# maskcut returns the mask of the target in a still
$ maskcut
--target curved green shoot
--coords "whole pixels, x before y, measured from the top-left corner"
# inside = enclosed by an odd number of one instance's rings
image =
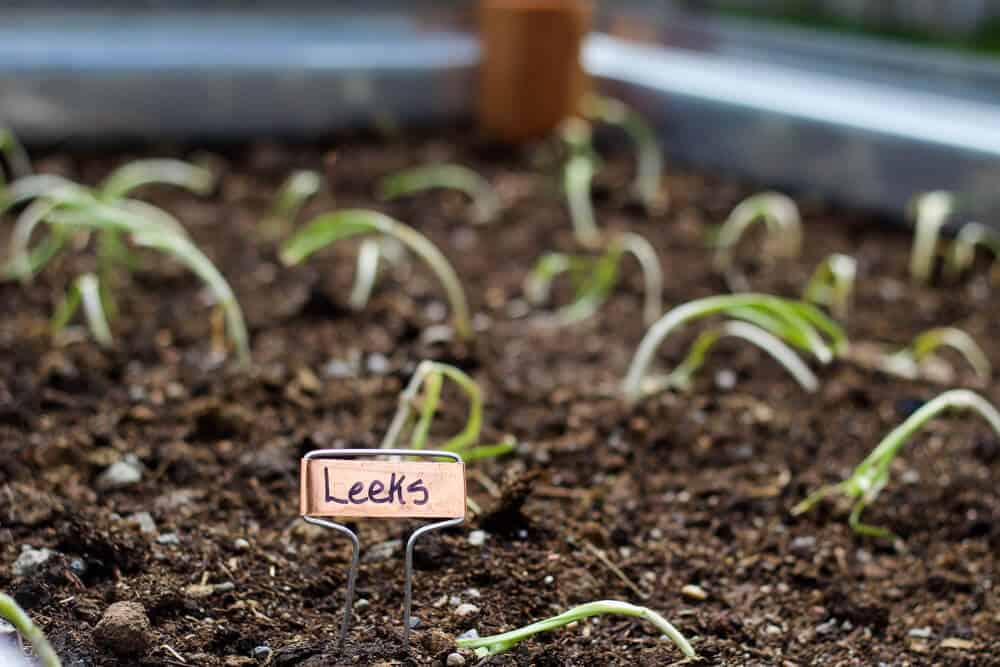
[[[977,414],[986,420],[996,435],[1000,437],[1000,415],[990,403],[976,393],[967,390],[957,389],[944,392],[925,404],[886,436],[854,470],[848,478],[836,484],[820,488],[794,507],[791,513],[798,515],[808,511],[824,498],[836,494],[843,495],[855,501],[849,519],[849,525],[856,533],[893,540],[898,539],[891,531],[860,522],[861,514],[867,505],[873,502],[889,481],[891,464],[900,451],[925,424],[942,413],[949,411],[970,412]]]
[[[133,190],[148,184],[165,184],[177,186],[202,195],[208,194],[214,186],[215,178],[208,169],[181,160],[155,158],[137,160],[126,164],[116,169],[106,177],[96,191],[97,195],[102,201],[111,202],[124,197]]]
[[[971,269],[974,263],[976,249],[980,247],[990,252],[993,257],[993,270],[995,274],[1000,258],[1000,236],[991,229],[980,223],[971,222],[963,225],[959,230],[950,248],[950,252],[946,255],[944,268],[946,279],[955,280],[963,273]]]
[[[586,156],[577,154],[570,157],[565,165],[563,178],[571,220],[577,240],[584,246],[592,246],[599,240],[600,236],[591,197],[591,185],[594,174],[594,164],[591,158]]]
[[[301,170],[292,172],[281,187],[269,214],[261,224],[260,228],[261,236],[268,240],[272,240],[285,237],[293,227],[296,220],[306,202],[318,193],[321,187],[322,181],[319,173],[309,170]]]
[[[848,319],[857,271],[857,263],[854,258],[844,254],[834,253],[823,260],[817,267],[807,284],[803,292],[804,301],[828,306],[833,316],[842,321]]]
[[[100,282],[97,276],[92,273],[86,273],[78,277],[70,287],[65,296],[57,308],[51,323],[51,327],[54,334],[62,331],[75,314],[78,308],[82,305],[87,323],[93,337],[102,347],[109,348],[113,347],[113,339],[103,303]]]
[[[475,381],[461,370],[451,365],[425,360],[418,365],[407,386],[399,397],[399,405],[381,444],[381,448],[395,448],[406,429],[412,426],[409,449],[426,449],[431,425],[438,408],[444,380],[448,379],[455,383],[468,400],[469,408],[466,424],[460,432],[446,441],[439,449],[459,453],[467,461],[508,453],[515,448],[515,442],[508,441],[495,445],[476,446],[482,427],[483,403],[481,391]],[[416,410],[422,388],[424,391],[418,414]]]
[[[746,289],[746,279],[733,273],[734,251],[748,229],[756,222],[764,222],[767,230],[767,249],[774,258],[793,259],[799,257],[803,236],[801,217],[797,206],[791,198],[777,192],[764,192],[747,197],[734,208],[718,232],[713,262],[716,270],[730,278],[741,291]]]
[[[43,667],[61,667],[62,663],[44,634],[32,621],[26,612],[19,606],[15,600],[6,594],[0,593],[0,616],[12,624],[19,634],[28,640],[34,648],[35,655]]]
[[[29,280],[35,273],[43,268],[63,247],[67,236],[64,229],[55,224],[53,233],[34,249],[30,248],[31,237],[38,225],[47,222],[51,225],[53,221],[49,219],[57,209],[93,204],[95,200],[82,188],[70,183],[66,186],[57,186],[46,191],[43,197],[37,198],[20,213],[9,242],[8,261],[4,272],[7,277]]]
[[[156,249],[175,258],[185,265],[203,281],[214,295],[225,316],[228,334],[236,350],[239,361],[246,368],[251,362],[248,333],[240,306],[228,283],[211,261],[186,237],[177,235],[165,230],[148,227],[133,232],[133,240],[138,246]]]
[[[956,199],[952,192],[941,191],[932,191],[917,195],[913,200],[910,207],[915,218],[915,230],[910,259],[910,273],[913,280],[921,284],[928,283],[933,272],[935,256],[940,235],[940,231],[956,208]]]
[[[281,251],[281,259],[287,266],[299,263],[315,252],[336,241],[360,235],[380,234],[393,237],[420,257],[436,275],[444,290],[451,307],[456,334],[462,339],[469,340],[474,336],[470,315],[464,291],[456,273],[446,258],[430,240],[412,228],[388,216],[374,211],[358,209],[351,209],[318,216],[285,242]]]
[[[694,374],[700,369],[713,346],[724,337],[738,338],[754,345],[768,354],[784,368],[799,384],[806,392],[813,393],[818,389],[818,380],[802,359],[787,345],[778,338],[767,331],[755,325],[738,321],[728,321],[717,327],[704,331],[695,339],[683,361],[669,374],[644,378],[642,390],[644,397],[672,388],[687,392],[692,384]]]
[[[363,240],[359,248],[355,274],[355,281],[349,299],[349,305],[354,310],[362,310],[367,306],[374,288],[378,273],[379,261],[381,253],[380,244],[377,239],[368,238]]]
[[[908,379],[915,379],[919,374],[919,366],[926,359],[942,348],[949,348],[960,354],[972,368],[979,379],[985,382],[991,378],[992,372],[991,363],[983,350],[968,333],[955,327],[939,327],[922,332],[905,348],[889,356],[884,363],[885,370]]]
[[[0,155],[3,156],[13,181],[26,176],[32,172],[31,162],[25,149],[12,131],[6,128],[0,128]],[[1,171],[0,173],[0,182],[3,182]]]
[[[530,303],[539,304],[549,299],[552,284],[557,277],[568,272],[575,287],[575,295],[572,303],[557,310],[553,318],[560,325],[572,324],[589,318],[606,302],[618,281],[621,261],[625,253],[632,254],[638,262],[644,278],[644,320],[648,326],[662,313],[663,276],[656,252],[646,239],[634,233],[625,233],[612,240],[603,255],[596,256],[547,253],[541,257],[526,278],[524,284],[525,295]]]
[[[11,183],[0,195],[0,213],[25,202],[48,195],[60,190],[74,188],[81,192],[86,191],[83,187],[63,177],[49,174],[37,174],[23,177]]]
[[[684,636],[665,618],[649,608],[612,600],[602,600],[576,606],[560,614],[505,633],[472,639],[460,639],[455,642],[461,648],[474,649],[479,658],[504,652],[509,650],[522,641],[542,632],[550,631],[586,618],[599,615],[620,615],[638,618],[650,622],[664,635],[675,644],[685,657],[690,658],[696,657],[696,653]]]
[[[455,164],[432,164],[404,170],[388,176],[382,180],[380,190],[382,199],[390,199],[434,188],[454,189],[465,193],[472,199],[475,209],[474,221],[478,224],[485,224],[495,220],[500,210],[500,200],[490,182],[468,167]]]
[[[587,115],[603,122],[620,127],[634,144],[637,152],[637,172],[633,186],[633,190],[648,210],[662,210],[666,203],[666,197],[661,189],[663,166],[663,154],[656,134],[642,116],[620,101],[603,96],[591,95],[584,102]]]
[[[669,335],[686,323],[716,314],[724,314],[749,321],[764,329],[784,341],[807,350],[824,364],[847,349],[847,339],[841,327],[811,305],[770,295],[750,293],[709,297],[685,303],[670,310],[649,328],[639,345],[630,365],[622,386],[625,399],[632,404],[642,398],[644,381],[658,348]],[[823,334],[831,339],[828,345],[823,338]]]

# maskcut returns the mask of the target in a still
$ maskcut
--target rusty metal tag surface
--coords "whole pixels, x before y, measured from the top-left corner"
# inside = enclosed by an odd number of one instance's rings
[[[314,458],[301,460],[300,497],[300,513],[305,516],[400,518],[464,518],[466,504],[466,492],[464,464],[460,462],[430,462],[327,459]]]

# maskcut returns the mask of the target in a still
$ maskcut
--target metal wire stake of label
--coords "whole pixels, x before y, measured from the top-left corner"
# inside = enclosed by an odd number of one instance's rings
[[[352,616],[353,602],[360,557],[360,544],[357,534],[344,525],[318,516],[424,517],[429,518],[452,517],[420,527],[408,538],[405,549],[403,643],[408,651],[411,626],[413,548],[418,538],[433,530],[458,525],[464,522],[465,495],[464,465],[459,454],[443,451],[392,449],[327,449],[309,452],[302,458],[301,503],[300,512],[306,522],[335,530],[351,538],[353,551],[338,646],[343,647]],[[323,486],[317,489],[311,462],[329,459],[350,459],[368,456],[420,457],[433,459],[446,458],[459,465],[451,471],[452,463],[373,462],[344,464],[340,467],[352,466],[345,472],[363,480],[352,483],[346,500],[331,494],[331,480],[328,470],[323,470]],[[367,500],[361,497],[366,481],[379,473],[400,473],[399,487],[400,503],[393,508],[392,485],[387,498],[371,498],[373,492],[385,492],[385,484],[376,478],[369,482]],[[422,494],[422,502],[406,504],[402,499],[402,479],[415,472],[425,472],[428,479],[413,480],[407,490]],[[440,491],[443,501],[431,495]]]

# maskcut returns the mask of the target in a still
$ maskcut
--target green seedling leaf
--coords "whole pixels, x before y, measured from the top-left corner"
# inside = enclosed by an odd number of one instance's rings
[[[764,351],[782,366],[799,384],[806,391],[813,394],[818,388],[818,379],[796,353],[778,338],[758,326],[744,322],[728,321],[718,327],[704,331],[696,338],[684,360],[670,373],[664,376],[653,376],[645,378],[642,395],[647,396],[671,388],[676,388],[686,392],[691,386],[694,374],[700,369],[712,347],[723,337],[734,337],[750,343]]]
[[[678,647],[685,657],[692,658],[696,656],[694,649],[681,633],[665,618],[651,609],[623,602],[610,600],[602,600],[579,605],[560,614],[505,633],[473,639],[460,639],[455,642],[461,648],[474,649],[480,658],[501,653],[509,650],[522,641],[542,632],[550,631],[589,617],[608,614],[635,617],[650,622],[664,635]]]
[[[412,228],[383,214],[373,211],[357,209],[351,209],[318,216],[290,238],[282,247],[281,258],[286,265],[293,265],[305,260],[308,256],[334,242],[359,235],[385,235],[396,239],[424,261],[437,277],[445,292],[451,307],[456,333],[461,338],[467,340],[472,339],[473,333],[469,311],[465,294],[457,275],[448,261],[432,242]]]
[[[748,197],[735,207],[719,230],[715,245],[714,265],[716,270],[724,275],[737,292],[747,290],[746,278],[734,270],[734,250],[747,231],[754,223],[761,222],[767,226],[767,241],[766,250],[771,253],[764,258],[794,259],[800,255],[803,235],[800,212],[794,201],[785,195],[774,192],[765,192]]]
[[[917,284],[927,284],[930,280],[933,270],[941,229],[956,209],[956,198],[952,193],[944,191],[933,191],[917,195],[912,201],[909,207],[914,217],[915,231],[910,260],[910,275]]]
[[[32,621],[26,612],[19,606],[15,600],[6,594],[0,593],[0,617],[11,623],[21,636],[27,639],[33,647],[36,656],[42,667],[62,667],[62,663],[44,634]]]
[[[688,322],[719,314],[724,314],[751,322],[788,343],[808,350],[824,363],[847,348],[847,338],[842,328],[811,305],[769,295],[752,293],[709,297],[682,304],[670,310],[650,327],[640,343],[630,365],[622,386],[624,397],[631,404],[642,398],[644,383],[657,349],[670,334]],[[830,345],[825,342],[820,333],[826,334],[831,340]]]
[[[849,519],[849,526],[858,533],[879,538],[897,540],[896,536],[886,529],[862,523],[860,519],[862,511],[876,499],[889,480],[892,462],[909,440],[931,420],[947,411],[972,412],[986,420],[996,435],[1000,438],[1000,415],[990,403],[976,393],[967,390],[957,389],[944,392],[925,404],[885,437],[854,470],[850,476],[839,483],[820,488],[793,508],[792,513],[798,515],[808,511],[823,499],[834,494],[843,495],[855,501]]]
[[[642,203],[650,211],[662,210],[666,204],[666,197],[661,189],[663,166],[663,154],[656,134],[642,116],[618,100],[592,94],[584,101],[584,108],[588,117],[619,127],[626,133],[636,147],[637,155],[637,173],[632,187]]]
[[[817,267],[803,291],[803,301],[828,306],[833,316],[842,321],[848,318],[857,270],[857,264],[853,257],[835,252],[822,261]]]
[[[72,284],[63,300],[57,308],[50,325],[54,334],[62,331],[72,318],[78,308],[82,304],[85,316],[90,330],[98,344],[105,348],[111,348],[113,344],[113,339],[107,317],[105,313],[104,302],[99,279],[95,274],[87,273],[78,277]]]
[[[383,179],[380,189],[382,199],[391,199],[435,188],[452,189],[465,193],[473,200],[475,208],[475,223],[486,224],[496,219],[500,209],[499,198],[489,181],[467,167],[455,164],[435,164],[416,167],[398,172]]]
[[[12,131],[6,128],[0,128],[0,153],[3,157],[12,180],[18,179],[29,175],[32,170],[31,162],[23,146]],[[3,183],[3,175],[0,171],[0,183]]]
[[[214,177],[208,169],[175,159],[145,159],[134,161],[121,166],[110,174],[97,189],[97,197],[105,202],[112,202],[122,198],[137,188],[150,184],[164,184],[177,186],[202,195],[208,194],[214,186]]]
[[[319,172],[305,170],[300,170],[292,173],[279,190],[270,213],[262,223],[260,229],[262,237],[268,240],[272,240],[286,237],[293,227],[305,203],[319,192],[322,182]]]
[[[919,334],[908,346],[885,359],[884,370],[908,379],[913,379],[918,376],[920,364],[929,357],[942,348],[949,348],[960,354],[973,369],[979,379],[984,382],[989,381],[992,375],[991,363],[983,350],[968,333],[955,327],[937,327]]]

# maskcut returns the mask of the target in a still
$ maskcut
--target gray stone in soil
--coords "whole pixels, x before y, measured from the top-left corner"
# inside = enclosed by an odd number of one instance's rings
[[[25,576],[29,574],[49,560],[56,552],[46,548],[36,549],[28,545],[22,545],[20,554],[12,566],[12,571],[15,576]]]
[[[142,481],[142,473],[141,464],[135,459],[126,458],[111,465],[103,471],[96,481],[96,489],[106,491],[130,487]]]

